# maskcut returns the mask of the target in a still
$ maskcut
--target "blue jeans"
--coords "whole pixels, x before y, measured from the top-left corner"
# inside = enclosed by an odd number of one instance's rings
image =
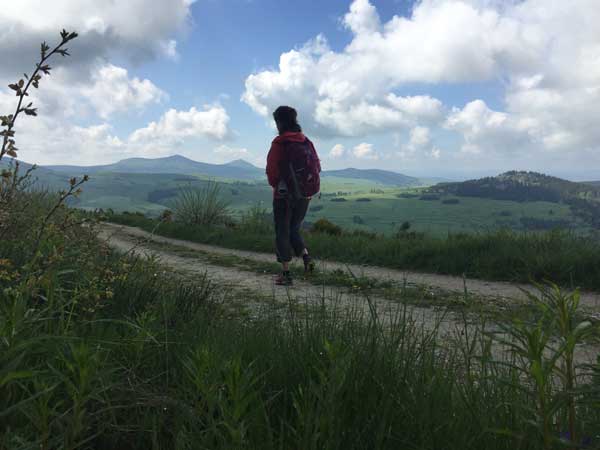
[[[276,238],[276,253],[278,262],[289,262],[292,258],[292,252],[298,257],[302,255],[305,245],[300,232],[303,221],[307,211],[310,200],[308,199],[293,200],[285,199],[273,199],[273,208]]]

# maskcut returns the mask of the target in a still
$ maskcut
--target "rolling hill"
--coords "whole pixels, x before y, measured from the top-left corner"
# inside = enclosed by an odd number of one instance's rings
[[[440,183],[429,189],[431,192],[448,195],[520,202],[532,202],[539,201],[568,204],[573,213],[594,227],[600,227],[600,187],[589,183],[574,182],[536,172],[510,171],[494,177],[488,177],[456,183]]]
[[[98,173],[144,173],[192,175],[196,175],[243,180],[256,180],[264,177],[264,171],[243,160],[238,160],[223,164],[214,164],[198,162],[180,155],[174,155],[169,157],[157,158],[131,158],[122,160],[112,164],[92,166],[74,166],[66,165],[46,166],[46,168],[55,172],[72,174],[77,173],[85,173],[90,175]]]
[[[329,177],[327,176],[351,179],[359,179],[372,181],[380,184],[392,186],[416,186],[424,184],[419,179],[395,172],[377,169],[364,169],[348,168],[348,169],[324,171],[322,174],[323,177]]]
[[[54,172],[72,175],[85,173],[89,175],[99,173],[166,173],[188,175],[198,175],[247,181],[264,179],[264,169],[259,168],[244,160],[240,159],[223,164],[212,164],[195,161],[180,155],[174,155],[168,157],[151,159],[147,158],[131,158],[122,160],[112,164],[91,166],[57,165],[44,167]],[[354,180],[364,180],[379,184],[390,186],[417,186],[425,184],[422,180],[399,173],[385,170],[348,168],[348,169],[325,171],[321,174],[323,178],[332,177]]]
[[[494,177],[489,177],[461,182],[447,183],[440,183],[431,188],[433,192],[463,196],[467,196],[500,200],[508,200],[520,202],[535,201],[563,202],[575,198],[595,200],[600,198],[600,188],[590,184],[574,182],[536,172],[516,171],[510,171]]]

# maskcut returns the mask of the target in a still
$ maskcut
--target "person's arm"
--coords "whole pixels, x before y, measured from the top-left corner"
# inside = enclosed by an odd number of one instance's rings
[[[267,163],[266,172],[269,184],[274,188],[276,188],[279,181],[280,175],[279,171],[282,152],[282,147],[280,143],[273,141],[267,157]]]

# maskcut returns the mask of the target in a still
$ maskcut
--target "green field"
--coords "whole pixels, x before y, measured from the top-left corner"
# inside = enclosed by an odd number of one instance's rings
[[[332,201],[332,197],[323,196],[319,199],[314,199],[307,220],[313,221],[323,217],[343,227],[388,233],[396,231],[402,222],[409,221],[412,229],[439,235],[450,232],[463,232],[484,231],[500,228],[524,229],[521,218],[530,218],[554,221],[563,221],[573,228],[584,229],[585,225],[572,214],[568,205],[545,202],[519,202],[492,200],[469,197],[443,197],[435,201],[422,200],[418,197],[414,198],[397,198],[397,194],[416,191],[388,190],[383,194],[353,194],[343,197],[346,201]],[[444,204],[443,200],[454,198],[460,202],[456,204]],[[370,201],[356,201],[367,197]]]
[[[552,228],[553,225],[585,231],[588,227],[572,213],[568,204],[541,202],[521,202],[485,199],[470,197],[441,196],[438,200],[422,200],[423,191],[415,188],[396,188],[382,185],[372,181],[335,177],[324,177],[322,185],[322,195],[314,198],[306,222],[313,222],[323,217],[345,228],[390,234],[395,232],[403,222],[410,222],[412,230],[437,235],[442,235],[451,232],[477,232],[501,228],[524,229]],[[111,209],[117,212],[127,211],[144,213],[154,217],[170,207],[180,188],[190,186],[201,188],[206,185],[208,178],[198,176],[163,174],[131,174],[99,173],[92,176],[89,182],[84,185],[83,194],[72,205],[86,210]],[[264,181],[246,182],[223,179],[217,179],[221,186],[221,195],[229,204],[233,216],[238,217],[252,205],[260,204],[270,211],[271,189]],[[443,203],[449,199],[459,203]]]

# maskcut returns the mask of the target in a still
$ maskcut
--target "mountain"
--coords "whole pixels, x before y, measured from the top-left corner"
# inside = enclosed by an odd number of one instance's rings
[[[521,202],[540,201],[568,204],[572,212],[590,225],[596,228],[600,227],[600,186],[595,186],[591,184],[574,182],[534,172],[516,171],[510,171],[494,177],[489,177],[457,183],[441,183],[429,189],[433,192],[461,196],[475,197],[498,200],[509,200]]]
[[[122,160],[112,164],[91,166],[74,166],[66,165],[46,166],[46,169],[59,173],[77,174],[116,173],[145,173],[166,174],[197,175],[244,180],[253,180],[263,178],[262,170],[243,160],[239,160],[224,164],[214,164],[198,162],[180,155],[174,155],[169,157],[157,158],[131,158]]]
[[[224,164],[212,164],[195,161],[180,155],[175,155],[167,157],[150,159],[151,158],[131,158],[122,160],[112,164],[89,166],[55,165],[44,167],[52,172],[71,175],[106,173],[142,173],[195,175],[242,180],[256,180],[264,178],[264,170],[242,159],[235,160]],[[350,168],[341,170],[323,171],[322,177],[334,177],[367,180],[385,185],[396,186],[415,186],[432,183],[425,183],[417,178],[390,171],[375,169],[363,169]]]
[[[589,184],[574,182],[536,172],[516,171],[510,171],[494,177],[489,177],[461,182],[449,183],[440,183],[430,189],[439,193],[503,200],[509,200],[522,202],[527,201],[538,201],[563,202],[574,198],[585,199],[600,199],[600,188]]]
[[[324,171],[322,174],[323,178],[328,176],[344,178],[369,180],[386,185],[399,186],[416,186],[422,184],[419,179],[395,172],[377,169],[364,169],[348,168],[348,169]]]

